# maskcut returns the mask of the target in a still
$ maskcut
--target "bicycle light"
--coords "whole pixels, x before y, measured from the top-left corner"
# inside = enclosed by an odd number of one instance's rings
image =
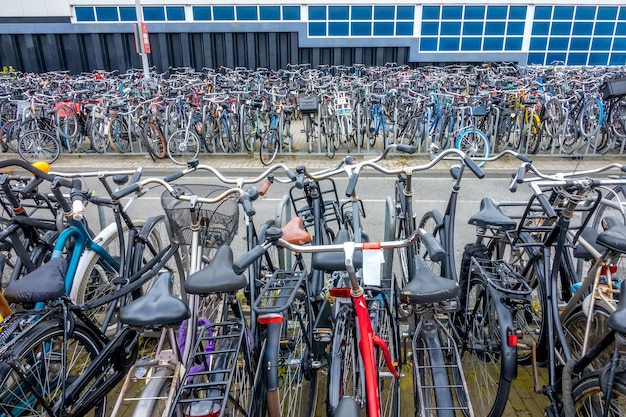
[[[509,347],[516,347],[518,343],[518,335],[513,330],[509,329],[508,328],[507,335],[507,343]]]

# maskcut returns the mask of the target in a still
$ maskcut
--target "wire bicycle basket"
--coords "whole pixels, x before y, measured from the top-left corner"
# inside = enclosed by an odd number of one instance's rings
[[[197,225],[200,229],[200,243],[203,248],[203,253],[231,243],[238,231],[239,210],[235,196],[230,196],[213,205],[198,205],[196,209],[197,215]],[[192,244],[193,223],[192,212],[187,201],[178,200],[167,191],[161,194],[161,202],[169,225],[171,237],[181,244],[188,245]],[[195,184],[186,185],[175,185],[174,189],[178,195],[199,196],[207,198],[215,198],[230,188],[224,186]]]

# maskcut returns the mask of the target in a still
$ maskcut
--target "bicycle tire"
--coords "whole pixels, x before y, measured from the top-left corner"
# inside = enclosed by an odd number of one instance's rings
[[[540,117],[537,114],[533,113],[531,117],[531,124],[526,132],[523,148],[525,149],[520,149],[521,152],[525,152],[529,154],[535,154],[538,152],[541,142],[541,131],[542,133]]]
[[[68,340],[63,339],[66,331],[62,319],[53,319],[40,323],[28,333],[23,335],[23,339],[16,345],[12,352],[12,358],[18,362],[21,372],[25,372],[33,388],[37,390],[37,394],[44,398],[52,408],[62,395],[61,388],[63,383],[69,385],[90,366],[93,361],[101,352],[102,346],[98,338],[86,326],[79,322],[74,323],[72,333]],[[31,390],[27,390],[20,377],[14,370],[6,366],[0,372],[0,408],[5,411],[15,408],[16,413],[12,415],[48,416],[47,410],[42,410],[40,405],[35,402]],[[104,417],[106,413],[106,397],[103,397],[95,407],[89,417]],[[93,389],[100,380],[95,380],[90,382]],[[104,369],[99,378],[107,378]],[[66,368],[64,371],[61,364],[65,360]],[[65,342],[68,350],[62,350]],[[90,389],[88,385],[81,393]]]
[[[90,143],[91,149],[100,154],[105,153],[108,148],[110,144],[108,138],[108,129],[104,120],[105,119],[96,119],[91,123],[90,136]]]
[[[577,150],[578,150],[581,145],[580,144],[578,131],[575,120],[571,117],[567,117],[565,121],[564,128],[560,141],[561,150],[567,154],[571,154]]]
[[[73,108],[67,105],[61,105],[54,110],[54,119],[56,127],[56,131],[59,138],[65,138],[70,142],[79,134],[79,124],[77,116]]]
[[[273,128],[267,131],[263,136],[260,147],[259,152],[259,156],[261,161],[263,165],[267,166],[271,165],[275,158],[278,152],[280,145],[280,138],[277,130]]]
[[[39,161],[44,161],[50,163],[52,163],[58,159],[61,151],[61,145],[57,138],[48,132],[40,130],[32,130],[23,134],[19,139],[17,143],[17,147],[18,153],[23,160],[32,163]]]
[[[108,137],[111,148],[117,152],[121,153],[125,153],[129,152],[130,148],[130,134],[128,126],[126,122],[122,119],[118,117],[115,117],[110,120],[108,127]]]
[[[212,115],[207,115],[204,121],[203,132],[203,141],[205,149],[209,153],[214,153],[217,145],[216,142],[217,133],[218,129],[216,120]]]
[[[358,372],[358,350],[354,308],[350,305],[343,305],[337,314],[332,336],[331,341],[331,349],[330,356],[331,360],[328,372],[327,413],[329,417],[333,417],[341,399],[345,396],[350,396],[354,398],[362,409],[364,408],[366,399],[363,390],[360,384]]]
[[[222,152],[226,153],[231,152],[231,148],[232,142],[231,133],[229,127],[227,126],[227,122],[225,118],[220,118],[218,122],[218,128],[219,128],[218,132],[219,144]]]
[[[578,117],[578,127],[581,135],[589,139],[594,137],[598,132],[601,126],[604,115],[602,102],[598,98],[593,98],[585,101]]]
[[[582,377],[574,386],[572,390],[572,395],[577,416],[585,417],[594,416],[602,416],[607,415],[612,417],[616,417],[626,415],[626,381],[622,373],[618,372],[615,376],[611,393],[610,410],[604,410],[604,394],[606,390],[608,381],[605,381],[608,372],[604,370],[590,373]]]
[[[159,159],[163,159],[166,157],[167,151],[165,139],[163,134],[159,126],[154,122],[149,122],[143,126],[143,131],[142,142],[150,154]]]
[[[199,139],[193,131],[185,129],[181,129],[173,133],[169,138],[167,142],[167,153],[169,158],[175,163],[179,165],[186,165],[188,161],[197,158],[200,150]]]
[[[244,142],[245,148],[248,153],[252,154],[256,152],[256,128],[254,120],[253,115],[247,114],[249,115],[244,116],[243,128],[244,136]]]
[[[239,115],[235,113],[230,113],[228,120],[230,131],[230,148],[232,152],[239,152],[242,148],[241,141],[240,126],[240,122]]]
[[[400,141],[399,139],[400,144],[415,145],[416,141],[416,137],[419,129],[419,125],[420,121],[419,121],[418,117],[411,117],[407,123],[406,127],[403,130],[400,136]]]
[[[566,317],[562,319],[565,336],[573,358],[579,359],[583,356],[582,351],[587,322],[587,313],[582,306],[579,306]],[[604,305],[601,301],[596,300],[592,314],[587,351],[601,339],[609,329],[606,323],[613,310]],[[589,370],[596,370],[601,368],[605,365],[610,362],[614,344],[610,344],[612,345],[596,355],[594,359],[589,366]]]
[[[479,130],[471,128],[466,130],[461,133],[457,140],[455,147],[463,152],[468,156],[472,158],[488,158],[490,154],[489,140],[483,132]],[[477,162],[478,167],[483,167],[486,163],[486,161]]]
[[[608,115],[608,122],[610,126],[610,130],[620,139],[626,138],[626,97],[621,97],[620,99],[613,102],[611,104]]]
[[[461,303],[464,310],[462,323],[463,346],[460,350],[462,368],[470,371],[465,374],[469,396],[476,415],[492,417],[502,415],[507,402],[512,381],[505,376],[512,371],[505,369],[506,362],[501,359],[507,355],[515,354],[515,348],[508,348],[506,340],[502,340],[501,333],[500,319],[484,278],[478,274],[472,273],[467,279],[466,293],[461,295]]]
[[[592,223],[592,227],[599,232],[603,232],[602,219],[608,216],[614,217],[623,220],[626,225],[626,193],[625,195],[626,189],[623,189],[622,186],[617,186],[612,189],[612,192],[605,192],[602,198],[610,201],[611,203],[618,204],[618,200],[625,211],[623,213],[615,207],[612,207],[607,204],[600,204],[597,208]]]

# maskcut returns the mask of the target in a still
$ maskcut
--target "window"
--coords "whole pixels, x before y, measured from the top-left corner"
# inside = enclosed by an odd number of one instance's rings
[[[342,22],[330,21],[328,24],[328,35],[331,36],[348,36],[349,34],[349,26],[348,22]]]
[[[347,6],[329,6],[328,9],[328,19],[331,20],[348,20],[349,18],[349,7]]]
[[[214,20],[230,21],[234,20],[234,10],[233,6],[213,6],[213,14]]]
[[[626,19],[626,7],[624,6],[623,5],[620,9],[619,13],[618,20],[623,21],[625,21]]]
[[[427,20],[439,19],[440,10],[440,6],[423,6],[422,11],[422,19]]]
[[[536,22],[533,24],[532,31],[532,35],[547,35],[549,32],[549,22]]]
[[[551,34],[554,35],[568,35],[570,34],[571,24],[570,22],[554,22],[552,23]]]
[[[546,56],[546,63],[549,64],[560,63],[564,63],[566,59],[566,52],[560,52],[556,53],[552,52],[554,53],[547,53]]]
[[[437,38],[422,37],[420,40],[420,51],[436,51],[437,49]]]
[[[509,13],[509,19],[514,20],[525,20],[526,16],[527,7],[525,6],[510,6]]]
[[[352,22],[351,25],[351,32],[352,36],[371,36],[372,29],[371,27],[371,23],[369,22]]]
[[[523,38],[521,37],[507,37],[506,40],[505,46],[505,50],[510,51],[520,51],[522,48],[522,44]]]
[[[484,39],[483,50],[488,51],[498,51],[502,50],[503,42],[503,38],[501,37],[496,37],[492,38],[486,38]]]
[[[551,37],[548,43],[548,50],[568,50],[569,38],[565,37]]]
[[[399,20],[413,20],[414,18],[415,7],[413,6],[397,6],[396,15],[396,19]]]
[[[462,41],[461,48],[462,51],[479,51],[481,48],[482,38],[480,37],[464,37]]]
[[[573,15],[574,7],[572,6],[555,6],[554,9],[553,19],[556,20],[567,20],[572,19]]]
[[[463,26],[463,35],[482,35],[483,29],[483,22],[465,22]]]
[[[121,22],[122,21],[137,21],[136,7],[119,7],[119,13]]]
[[[523,35],[525,26],[524,22],[509,22],[507,28],[507,35]]]
[[[601,21],[597,22],[596,21],[594,33],[596,35],[613,35],[613,32],[615,25],[613,22],[605,22],[607,21],[599,22]]]
[[[255,6],[237,6],[236,9],[237,20],[258,20],[257,11],[257,7]]]
[[[144,6],[143,9],[144,20],[149,21],[165,21],[165,14],[164,7],[152,6]]]
[[[532,37],[530,43],[530,50],[533,51],[539,51],[546,50],[547,46],[547,38],[543,37]]]
[[[487,19],[506,19],[507,15],[507,6],[489,6],[487,12]]]
[[[109,22],[118,21],[119,19],[118,14],[117,7],[95,7],[96,15],[98,21]]]
[[[300,20],[300,6],[282,6],[283,14],[283,20]]]
[[[617,25],[615,33],[617,35],[626,35],[626,23],[617,23]]]
[[[462,17],[462,6],[443,6],[442,9],[442,19],[461,19]]]
[[[486,23],[485,34],[488,35],[504,35],[505,31],[505,22],[495,22],[487,21]]]
[[[485,7],[483,6],[466,6],[465,9],[465,19],[468,20],[482,20],[484,17],[485,11]]]
[[[280,20],[280,6],[260,6],[259,9],[260,20]]]
[[[458,51],[459,47],[459,38],[441,38],[440,41],[439,50],[442,51]]]
[[[596,19],[599,20],[615,20],[617,13],[617,7],[599,7]]]
[[[591,50],[594,51],[610,50],[611,46],[611,39],[609,38],[593,38],[592,43]]]
[[[578,38],[572,38],[570,44],[570,50],[575,51],[584,51],[589,50],[590,40],[590,38],[585,37],[582,37]]]
[[[568,65],[586,65],[586,63],[588,55],[587,53],[570,53],[568,57],[567,64]]]
[[[310,22],[309,25],[309,36],[326,36],[326,23],[324,22]]]
[[[183,6],[167,6],[166,9],[167,20],[170,21],[185,21],[185,11]]]
[[[192,10],[193,12],[193,18],[194,20],[203,21],[211,20],[211,7],[209,6],[193,6]]]
[[[374,22],[374,36],[393,36],[394,34],[394,26],[393,22]]]
[[[576,10],[575,19],[578,20],[593,20],[595,17],[596,11],[596,7],[594,6],[577,6]]]
[[[439,23],[437,22],[423,22],[421,26],[421,34],[424,35],[438,35],[439,31]]]
[[[395,7],[393,6],[375,6],[374,9],[374,19],[377,20],[392,20],[394,19]]]
[[[608,53],[591,53],[589,56],[588,65],[607,65],[608,57]]]
[[[528,59],[527,63],[532,65],[533,64],[545,65],[544,64],[545,58],[545,54],[536,53],[532,53],[528,55]]]
[[[593,30],[593,23],[591,22],[575,22],[573,28],[572,34],[575,35],[591,35]]]
[[[75,7],[76,20],[79,21],[95,21],[95,17],[94,8],[92,7]]]
[[[609,65],[623,65],[626,61],[626,53],[612,53],[611,56]]]
[[[552,6],[536,6],[535,9],[534,19],[537,19],[548,20],[551,18],[552,10]]]
[[[324,6],[309,6],[308,9],[309,16],[309,20],[326,20],[326,7]]]
[[[620,51],[626,51],[626,38],[615,38],[613,44],[613,50]]]
[[[441,34],[442,36],[451,35],[458,35],[460,34],[461,26],[461,22],[442,22],[441,25]]]
[[[352,20],[371,20],[372,16],[372,7],[370,6],[352,6],[351,12]]]
[[[397,22],[396,25],[396,35],[399,36],[412,36],[413,34],[413,29],[414,25],[413,22]]]

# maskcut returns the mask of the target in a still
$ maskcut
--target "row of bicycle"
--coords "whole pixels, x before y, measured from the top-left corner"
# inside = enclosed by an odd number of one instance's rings
[[[626,180],[603,174],[626,170],[616,164],[598,170],[553,176],[540,173],[526,156],[511,153],[522,162],[510,185],[512,191],[527,182],[532,192],[529,201],[504,208],[487,197],[469,222],[476,227],[476,241],[466,246],[458,275],[454,256],[456,208],[466,168],[480,179],[484,175],[474,160],[456,149],[445,150],[424,165],[384,168],[379,162],[393,150],[411,154],[416,148],[394,144],[374,158],[358,162],[349,156],[332,169],[311,173],[302,165],[293,170],[279,163],[254,178],[228,178],[212,167],[190,162],[187,168],[163,178],[140,179],[140,172],[50,174],[20,161],[5,161],[1,166],[16,165],[29,174],[0,176],[3,193],[2,268],[8,279],[4,295],[16,311],[0,324],[0,410],[8,416],[37,415],[263,415],[334,415],[396,416],[404,413],[399,376],[411,369],[416,415],[502,415],[519,363],[531,362],[551,369],[545,391],[556,416],[573,405],[577,415],[593,415],[596,410],[609,410],[607,415],[622,415],[626,390],[619,353],[625,313],[615,306],[621,255],[626,249],[624,206]],[[383,242],[371,242],[365,230],[365,204],[358,198],[359,176],[365,167],[396,178],[392,197],[386,198]],[[412,205],[420,200],[412,186],[413,175],[450,158],[459,163],[450,169],[453,184],[445,213],[430,209],[418,222]],[[287,182],[294,218],[278,222],[255,223],[256,209],[273,182]],[[129,213],[156,186],[164,213],[139,222]],[[88,202],[115,219],[98,234],[90,231]],[[245,227],[245,249],[234,258],[232,247],[241,222]],[[107,395],[124,379],[113,409],[107,408]],[[340,199],[335,179],[347,176],[346,200]],[[104,191],[100,196],[84,185],[90,175]],[[592,268],[576,269],[576,259],[592,263]],[[408,334],[401,334],[398,323],[407,323]],[[194,172],[202,185],[191,185]],[[146,337],[155,328],[157,338]]]
[[[626,119],[626,83],[620,75],[605,68],[595,69],[560,67],[515,67],[503,66],[431,68],[408,69],[391,66],[380,69],[353,67],[311,69],[301,66],[279,71],[239,69],[201,72],[174,70],[166,74],[152,74],[148,81],[136,71],[120,75],[98,72],[85,76],[70,77],[66,74],[31,74],[5,82],[0,112],[3,151],[17,151],[25,161],[55,160],[61,151],[144,152],[155,158],[169,158],[180,164],[202,152],[245,152],[258,155],[264,164],[270,165],[278,153],[303,149],[333,157],[336,152],[376,152],[394,142],[415,145],[419,152],[427,153],[432,143],[442,149],[456,147],[476,157],[487,157],[492,153],[510,149],[526,153],[544,152],[554,154],[623,153]],[[292,134],[291,120],[301,120],[304,137]]]

